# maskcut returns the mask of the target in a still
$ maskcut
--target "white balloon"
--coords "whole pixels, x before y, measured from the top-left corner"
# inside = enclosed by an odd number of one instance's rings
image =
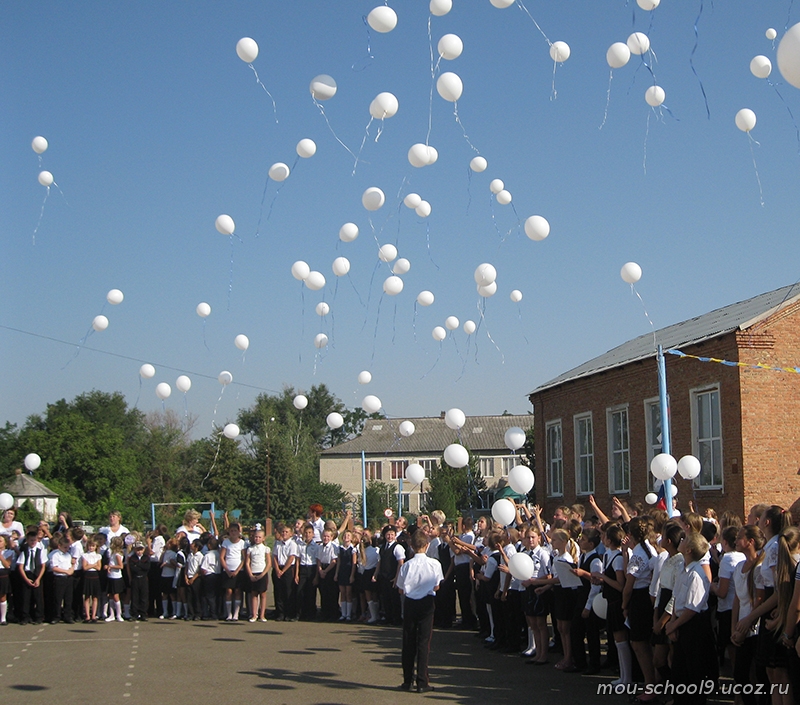
[[[525,232],[528,238],[534,241],[541,241],[548,237],[550,230],[549,222],[543,217],[538,215],[533,215],[526,219],[524,226]]]
[[[381,261],[387,263],[392,261],[396,259],[398,254],[397,248],[392,244],[388,243],[383,245],[379,248],[378,256]]]
[[[749,133],[756,125],[756,116],[753,110],[743,108],[736,113],[735,120],[735,124],[741,131]]]
[[[297,394],[293,399],[293,404],[296,409],[301,410],[305,409],[308,405],[308,398],[302,394]]]
[[[772,70],[772,63],[768,57],[761,55],[757,55],[750,61],[750,70],[753,75],[758,78],[763,79],[767,78],[770,74]]]
[[[421,202],[415,209],[416,214],[421,218],[425,218],[429,216],[431,212],[432,208],[430,203],[424,200],[421,201]]]
[[[500,178],[490,181],[489,188],[492,193],[496,195],[505,188],[504,182]]]
[[[315,311],[319,316],[323,316],[327,315],[330,311],[330,306],[325,302],[320,302],[315,306]]]
[[[337,276],[342,276],[346,275],[349,271],[351,266],[350,262],[346,257],[340,256],[335,259],[332,264],[332,269],[333,273]]]
[[[470,335],[476,331],[477,327],[474,321],[470,320],[464,321],[463,328],[464,332]]]
[[[224,370],[218,374],[218,379],[219,383],[225,386],[233,382],[233,375],[228,371]]]
[[[34,471],[39,468],[41,464],[41,460],[40,456],[36,453],[30,453],[25,456],[24,461],[25,468],[30,471]]]
[[[477,290],[481,297],[486,298],[493,296],[497,290],[497,282],[491,282],[493,283],[484,286],[478,285]]]
[[[602,620],[605,620],[607,616],[607,611],[608,603],[606,598],[600,593],[598,593],[593,600],[592,605],[592,609],[598,618]]]
[[[46,170],[44,170],[39,173],[38,178],[39,183],[44,186],[48,187],[53,184],[54,180],[52,173]]]
[[[304,138],[299,141],[296,146],[296,153],[302,158],[309,158],[315,155],[317,148],[316,142],[309,138]]]
[[[404,205],[410,209],[414,209],[418,207],[422,201],[422,199],[420,195],[416,193],[410,193],[405,196],[403,201]]]
[[[527,553],[519,552],[508,558],[508,568],[513,577],[522,581],[528,580],[533,577],[534,571],[534,566],[533,559]]]
[[[674,476],[677,469],[677,462],[673,456],[665,453],[660,453],[653,458],[650,465],[651,472],[655,478],[664,481],[670,479]]]
[[[300,260],[293,263],[291,270],[292,276],[299,281],[303,281],[308,278],[311,270],[308,264],[304,261]]]
[[[488,166],[488,162],[484,157],[480,156],[475,156],[470,162],[470,168],[473,172],[480,173],[484,171]]]
[[[369,414],[376,413],[381,409],[382,405],[381,400],[377,396],[373,395],[366,395],[362,400],[361,408]]]
[[[92,326],[94,330],[99,332],[104,330],[109,326],[109,321],[107,317],[103,315],[98,315],[93,319]]]
[[[369,110],[372,117],[376,119],[383,119],[393,117],[397,112],[399,108],[399,102],[395,95],[389,92],[381,92],[371,102]]]
[[[483,263],[477,267],[474,273],[474,279],[477,285],[482,286],[486,286],[494,282],[497,276],[497,272],[494,266],[488,263]]]
[[[429,164],[429,155],[428,146],[422,143],[415,143],[409,148],[408,155],[408,160],[411,165],[417,168],[421,168]]]
[[[349,222],[340,227],[339,233],[339,237],[341,241],[346,242],[352,242],[358,237],[359,231],[358,227],[352,222]]]
[[[323,274],[317,271],[310,271],[305,280],[305,286],[312,291],[317,291],[321,289],[325,286],[326,280]]]
[[[452,0],[430,0],[429,7],[431,14],[437,16],[443,16],[450,12],[452,8]]]
[[[427,149],[428,153],[428,157],[427,164],[430,165],[434,164],[438,159],[439,155],[438,150],[434,147],[428,144]]]
[[[372,375],[369,371],[363,370],[358,375],[358,384],[364,385],[370,383],[372,379]]]
[[[496,194],[496,200],[499,205],[507,205],[511,203],[512,199],[512,194],[508,190],[504,189]]]
[[[490,0],[490,3],[495,7],[499,9],[504,9],[509,7],[514,4],[515,0]]]
[[[224,235],[229,236],[233,234],[235,229],[235,224],[233,219],[228,214],[222,214],[217,217],[215,221],[215,226],[218,231],[219,232]]]
[[[48,147],[48,143],[47,139],[42,136],[36,136],[32,141],[31,146],[34,152],[38,154],[42,154],[46,151]]]
[[[461,428],[465,424],[466,418],[464,412],[457,408],[450,408],[445,414],[445,423],[450,429],[457,430]]]
[[[510,296],[511,301],[517,303],[521,301],[523,297],[523,295],[521,291],[516,289],[511,291]]]
[[[620,68],[626,65],[630,59],[631,52],[627,44],[622,42],[616,42],[611,45],[607,51],[606,58],[608,65],[613,69]]]
[[[383,282],[383,292],[390,296],[395,296],[402,292],[404,285],[403,280],[399,277],[395,275],[391,275]]]
[[[622,267],[620,271],[620,276],[626,283],[633,284],[639,281],[642,275],[642,269],[636,262],[627,262]]]
[[[329,341],[328,337],[325,333],[320,333],[315,336],[314,340],[314,344],[317,349],[321,349],[327,346]]]
[[[401,436],[406,437],[410,437],[415,431],[415,425],[410,420],[405,420],[399,424],[399,432]]]
[[[663,88],[657,85],[653,85],[646,90],[645,95],[645,99],[648,105],[655,107],[662,105],[665,99],[665,92]]]
[[[638,55],[642,55],[648,52],[650,48],[650,41],[648,36],[641,32],[633,32],[628,38],[626,43],[632,54]]]
[[[437,326],[433,329],[432,334],[434,340],[441,342],[446,338],[447,334],[446,330],[441,326]]]
[[[227,439],[235,440],[240,434],[240,430],[239,426],[233,423],[229,423],[224,426],[223,430],[223,434]]]
[[[701,464],[698,458],[692,455],[683,456],[678,462],[677,471],[681,477],[687,480],[693,480],[698,477],[701,471]]]
[[[171,388],[169,384],[165,382],[160,382],[156,387],[155,393],[158,398],[163,401],[168,398],[171,394]]]
[[[449,316],[445,322],[445,326],[447,329],[452,331],[457,329],[459,327],[460,323],[459,319],[455,316]]]
[[[646,11],[651,11],[655,9],[660,4],[660,0],[637,0],[637,3],[640,8]]]
[[[504,442],[507,448],[513,451],[520,449],[526,443],[526,432],[520,427],[511,427],[504,433]]]
[[[414,485],[419,485],[425,480],[425,470],[419,463],[410,463],[406,469],[406,479]]]
[[[185,375],[180,375],[176,380],[175,386],[180,392],[187,393],[190,389],[192,384],[190,378]]]
[[[370,26],[376,31],[382,33],[387,33],[393,30],[397,24],[397,16],[394,10],[386,5],[378,6],[371,10],[367,16],[367,20]]]
[[[784,79],[790,84],[796,88],[800,88],[800,23],[797,23],[787,30],[783,36],[778,46],[776,58],[779,70]]]
[[[244,62],[249,64],[253,62],[257,57],[259,50],[258,44],[251,38],[247,37],[243,37],[236,43],[236,52],[239,58]]]
[[[201,317],[201,318],[205,318],[210,315],[211,311],[211,307],[207,302],[202,302],[197,305],[196,310],[197,315]]]
[[[645,495],[644,499],[645,503],[649,505],[655,505],[658,501],[658,497],[656,493],[650,492]]]
[[[320,101],[328,100],[336,94],[337,90],[337,85],[335,80],[330,76],[325,74],[321,74],[312,79],[309,88],[312,97]]]
[[[442,98],[450,102],[455,102],[461,97],[463,90],[463,84],[459,76],[452,72],[446,72],[441,74],[437,80],[437,91]]]
[[[0,511],[5,511],[10,508],[14,506],[14,501],[13,496],[8,493],[0,493]]]
[[[392,271],[395,274],[399,275],[406,274],[410,270],[411,266],[410,261],[405,258],[398,258],[394,264]]]
[[[766,38],[771,41],[774,40],[777,36],[777,31],[773,28],[768,28],[765,33]]]
[[[446,60],[452,60],[458,58],[463,51],[463,42],[459,36],[455,34],[450,33],[442,36],[437,45],[438,52],[441,57]]]
[[[516,519],[516,508],[513,502],[507,498],[501,498],[492,505],[491,512],[492,516],[497,523],[504,527],[514,524]]]
[[[269,170],[268,173],[269,178],[277,182],[283,182],[290,174],[290,169],[285,163],[277,162],[272,165]]]
[[[370,187],[363,192],[362,199],[362,204],[365,209],[369,211],[375,211],[381,208],[385,202],[385,197],[384,193],[380,188],[374,187]]]
[[[331,430],[335,430],[342,427],[344,423],[343,417],[340,413],[336,412],[332,412],[326,416],[326,424]]]
[[[154,366],[148,363],[144,363],[140,368],[139,372],[140,376],[144,379],[149,379],[154,376],[156,371]]]
[[[469,462],[469,451],[462,445],[454,443],[449,445],[445,448],[443,453],[446,464],[453,468],[461,468],[467,466]]]
[[[238,334],[235,338],[234,342],[236,347],[241,350],[246,351],[249,347],[250,342],[247,336],[243,334]]]
[[[554,62],[563,63],[568,59],[571,53],[571,49],[567,43],[563,41],[556,41],[550,46],[549,53]]]
[[[535,480],[533,473],[529,467],[524,465],[516,465],[509,472],[509,484],[514,491],[519,494],[525,495],[533,488]]]
[[[118,289],[113,289],[108,292],[106,297],[109,304],[114,305],[120,304],[123,300],[124,296],[122,291]]]
[[[420,305],[425,307],[429,306],[434,303],[435,298],[433,293],[426,290],[424,290],[419,293],[417,297],[417,301]]]

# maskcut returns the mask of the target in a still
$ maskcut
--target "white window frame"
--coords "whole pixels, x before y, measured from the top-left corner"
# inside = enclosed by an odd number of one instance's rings
[[[547,491],[549,497],[564,497],[564,478],[563,465],[564,461],[563,450],[563,427],[561,419],[555,419],[545,423],[545,434],[547,466]],[[550,456],[551,446],[550,442],[551,430],[557,430],[558,435],[560,456],[554,458]],[[553,482],[555,477],[558,482]],[[558,486],[557,490],[555,487],[556,483]]]
[[[394,459],[390,461],[390,479],[394,481],[398,481],[401,479],[405,479],[407,467],[410,464],[408,459]],[[398,467],[400,468],[398,473]]]
[[[595,465],[593,417],[592,412],[584,412],[573,416],[573,429],[576,496],[587,496],[593,494],[595,490]],[[586,421],[589,425],[589,437],[591,448],[589,453],[583,453],[581,446],[581,428]],[[584,458],[588,463],[587,485],[582,485],[581,468]]]
[[[411,513],[410,507],[411,505],[411,493],[407,492],[400,492],[399,495],[399,502],[401,509],[402,513],[406,514]]]
[[[423,468],[425,471],[425,478],[430,479],[431,470],[433,470],[436,466],[437,460],[432,458],[428,458],[424,459],[420,459],[418,462]]]
[[[607,424],[608,454],[608,485],[610,494],[630,494],[631,476],[630,447],[630,415],[628,403],[607,408],[606,412]],[[625,435],[627,439],[627,446],[619,449],[615,448],[613,416],[624,412],[625,416]],[[615,457],[627,458],[627,487],[615,487],[614,482]],[[623,470],[623,472],[623,484],[626,478]]]
[[[382,481],[382,466],[383,464],[381,460],[365,460],[365,475],[367,481],[373,480],[374,481]],[[371,469],[377,471],[372,474]]]
[[[501,476],[506,477],[509,475],[510,469],[519,464],[523,464],[520,459],[521,456],[515,455],[508,456],[502,456],[496,459],[500,461],[501,471]]]
[[[646,439],[647,463],[646,467],[647,477],[647,489],[654,492],[654,485],[655,479],[650,470],[650,465],[652,460],[655,456],[663,451],[663,427],[661,433],[662,441],[657,444],[653,443],[653,436],[654,432],[651,411],[652,406],[658,409],[659,420],[661,415],[660,410],[660,397],[654,397],[649,399],[645,399],[643,403],[646,433]]]
[[[479,457],[479,468],[481,476],[485,478],[495,478],[495,461],[494,457]]]
[[[722,443],[723,439],[722,422],[722,404],[720,384],[718,382],[690,390],[690,402],[692,437],[692,452],[694,456],[700,459],[702,467],[703,460],[701,448],[702,443],[712,443],[712,459],[713,457],[713,445],[716,441],[719,446],[719,479],[718,483],[713,482],[714,478],[712,469],[712,484],[702,484],[703,472],[702,468],[700,475],[695,479],[694,484],[697,489],[708,490],[724,490],[724,453]],[[719,435],[701,439],[699,435],[697,405],[699,397],[713,393],[717,394],[717,411],[719,419]]]

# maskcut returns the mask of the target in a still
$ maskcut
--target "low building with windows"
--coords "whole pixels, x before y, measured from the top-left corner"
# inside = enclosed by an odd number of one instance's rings
[[[603,511],[609,512],[612,495],[629,502],[641,502],[652,487],[650,460],[663,449],[655,346],[660,344],[665,352],[671,428],[671,452],[677,458],[691,453],[701,460],[701,475],[692,483],[676,476],[679,509],[687,510],[690,498],[701,513],[710,506],[719,513],[730,509],[745,518],[750,506],[761,501],[789,507],[800,494],[800,287],[788,286],[636,338],[545,383],[529,394],[534,410],[537,457],[536,480],[548,513],[560,504],[585,503],[592,493]]]
[[[519,460],[505,445],[504,434],[511,427],[531,428],[533,421],[532,415],[467,416],[465,424],[458,432],[446,426],[443,412],[440,417],[408,418],[415,426],[414,434],[405,438],[399,431],[400,419],[368,419],[360,436],[323,451],[320,460],[320,480],[340,484],[346,493],[360,496],[362,492],[362,450],[364,454],[366,479],[379,481],[392,485],[399,494],[403,512],[418,514],[425,501],[426,480],[420,487],[405,481],[405,469],[411,463],[422,464],[428,478],[435,464],[440,461],[445,447],[451,443],[459,441],[479,458],[479,468],[487,484],[486,509],[488,510],[497,486]]]

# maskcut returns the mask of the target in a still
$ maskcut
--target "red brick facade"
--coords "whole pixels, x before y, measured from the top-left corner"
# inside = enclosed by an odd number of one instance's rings
[[[738,367],[666,355],[667,384],[670,404],[672,456],[697,454],[693,426],[693,394],[712,388],[719,389],[722,471],[722,488],[693,491],[692,483],[676,476],[679,508],[688,509],[688,500],[693,498],[700,512],[711,506],[719,513],[730,509],[745,518],[750,505],[761,501],[790,507],[800,494],[800,373]],[[655,353],[651,359],[630,363],[531,394],[534,411],[537,455],[536,484],[548,517],[559,504],[587,503],[587,496],[576,493],[576,451],[574,415],[592,413],[594,452],[594,496],[603,511],[610,510],[608,409],[622,407],[628,410],[630,474],[630,493],[615,493],[624,501],[641,503],[648,489],[649,460],[645,401],[659,397]],[[800,367],[800,303],[795,303],[743,331],[729,333],[683,349],[686,354],[779,367]],[[547,427],[551,422],[561,419],[563,466],[563,496],[553,496],[548,477]]]

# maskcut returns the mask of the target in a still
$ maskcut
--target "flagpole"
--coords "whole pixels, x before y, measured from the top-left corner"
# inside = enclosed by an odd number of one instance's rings
[[[657,362],[659,395],[661,422],[662,444],[662,453],[671,454],[669,405],[668,400],[665,361],[662,346],[659,344],[657,348]],[[672,483],[671,478],[663,481],[666,509],[668,517],[672,518]]]

